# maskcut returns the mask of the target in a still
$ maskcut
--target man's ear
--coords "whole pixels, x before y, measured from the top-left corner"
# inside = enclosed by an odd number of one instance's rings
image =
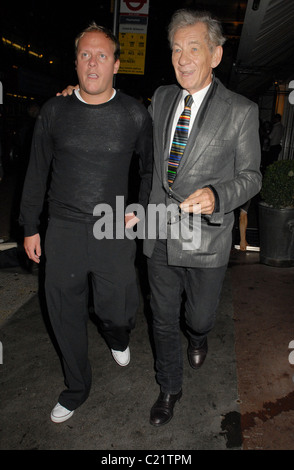
[[[117,74],[120,66],[120,61],[119,59],[115,62],[114,67],[114,74]]]
[[[223,50],[222,46],[217,46],[214,50],[213,54],[212,55],[211,67],[214,68],[216,68],[220,63],[222,59],[223,51]]]

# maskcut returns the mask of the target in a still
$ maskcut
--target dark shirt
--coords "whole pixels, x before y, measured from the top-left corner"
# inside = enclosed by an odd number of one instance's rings
[[[141,183],[138,202],[146,208],[150,191],[152,167],[152,123],[148,112],[138,101],[118,91],[113,99],[100,105],[91,105],[81,102],[74,94],[67,97],[54,97],[44,105],[36,122],[29,165],[24,186],[19,223],[24,226],[25,236],[29,236],[38,232],[39,218],[43,207],[43,203],[47,188],[48,175],[51,175],[48,193],[49,215],[61,218],[88,223],[92,223],[95,219],[92,212],[97,204],[106,203],[115,210],[116,196],[123,196],[127,202],[129,166],[134,153],[139,155]]]

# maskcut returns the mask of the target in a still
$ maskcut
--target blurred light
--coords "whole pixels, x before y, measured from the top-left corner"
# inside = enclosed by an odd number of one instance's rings
[[[15,94],[17,93],[11,93],[7,92],[6,95],[7,96],[14,98],[22,99],[27,100],[34,100],[34,98],[33,97],[29,97],[25,95]]]
[[[23,52],[26,52],[28,48],[32,47],[29,45],[26,47],[25,47],[8,39],[4,37],[2,37],[2,42],[7,45],[12,47]],[[41,59],[43,58],[43,54],[39,54],[33,51],[29,50],[28,53],[33,56]]]
[[[2,37],[2,40],[4,44],[9,45],[15,48],[16,49],[24,51],[26,50],[25,47],[22,46],[9,40],[6,38]]]
[[[31,51],[28,51],[29,54],[34,56],[38,58],[43,58],[43,54],[37,54],[37,53],[30,50]]]

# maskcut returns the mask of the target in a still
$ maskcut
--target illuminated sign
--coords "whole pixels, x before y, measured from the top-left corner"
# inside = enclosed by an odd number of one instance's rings
[[[120,9],[119,32],[119,39],[121,46],[120,66],[119,73],[144,75],[145,61],[147,38],[149,4],[149,0],[132,1],[130,0],[121,0]]]

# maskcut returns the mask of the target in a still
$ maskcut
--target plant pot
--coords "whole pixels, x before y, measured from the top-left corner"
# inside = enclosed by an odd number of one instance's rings
[[[286,208],[278,209],[269,206],[263,202],[259,202],[259,227],[260,249],[260,262],[267,265],[279,267],[287,267],[294,266],[294,208]]]

